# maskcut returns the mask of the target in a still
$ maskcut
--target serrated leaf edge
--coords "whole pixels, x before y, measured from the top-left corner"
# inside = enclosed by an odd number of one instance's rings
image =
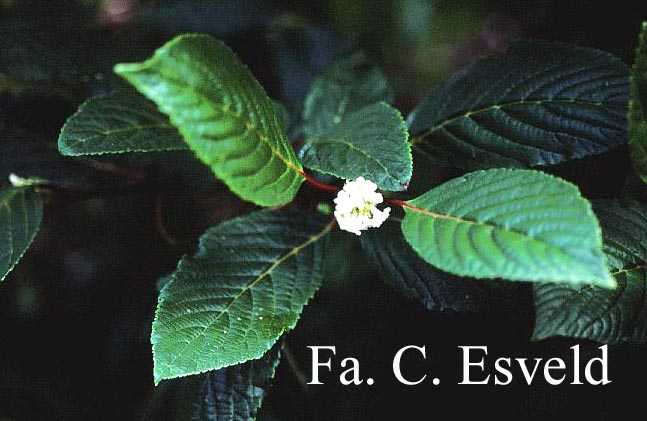
[[[382,100],[378,102],[367,106],[360,109],[354,112],[359,112],[364,108],[372,106],[376,104],[382,104],[395,114],[399,120],[400,133],[408,146],[407,151],[408,170],[406,176],[407,179],[404,183],[389,172],[388,168],[379,160],[379,157],[375,157],[358,148],[352,143],[344,139],[334,138],[324,135],[317,137],[307,139],[305,147],[312,144],[341,143],[369,158],[369,160],[374,162],[384,169],[389,178],[404,186],[410,181],[413,173],[413,160],[410,137],[407,124],[400,111]],[[333,172],[327,171],[316,165],[306,165],[306,167],[315,170],[319,172],[337,177]],[[394,191],[390,189],[380,188],[381,190]],[[406,190],[404,188],[399,191]]]
[[[86,156],[127,153],[132,152],[159,152],[188,150],[188,144],[183,147],[153,148],[139,149],[125,149],[79,153],[72,150],[74,147],[99,137],[117,133],[135,132],[139,130],[152,129],[162,129],[176,132],[177,130],[172,124],[156,124],[132,126],[127,128],[114,130],[107,130],[83,139],[78,139],[71,144],[63,145],[63,137],[76,117],[85,112],[86,108],[92,105],[96,102],[109,96],[110,93],[95,96],[84,101],[79,107],[76,112],[68,118],[61,129],[58,139],[58,148],[60,153],[65,156]]]
[[[325,236],[331,230],[334,225],[334,221],[325,226],[320,232],[310,237],[305,241],[289,250],[243,288],[217,316],[216,320],[230,308],[243,293],[249,290],[268,276],[270,276],[273,270],[308,246],[315,243]],[[245,360],[217,367],[207,369],[184,375],[164,376],[159,375],[156,369],[156,344],[153,340],[153,332],[151,338],[154,367],[154,382],[157,386],[162,380],[183,377],[187,375],[201,374],[209,371],[216,370],[253,360],[261,358],[267,351],[267,350],[257,355],[256,354]],[[177,268],[172,277],[165,285],[160,292],[154,318],[154,323],[158,321],[159,314],[162,304],[161,298],[164,292],[172,283],[176,281],[176,273],[181,269],[187,256],[185,256],[179,263]],[[164,366],[170,367],[181,355],[195,339],[194,338],[178,351],[172,361],[164,364]],[[276,343],[281,335],[292,328],[294,326],[284,328],[280,335],[270,344],[270,347]],[[209,326],[201,328],[201,331],[197,337],[202,336]],[[315,295],[313,294],[305,301],[304,306]]]
[[[645,74],[641,76],[647,80],[647,77],[647,21],[642,21],[641,28],[638,38],[638,43],[635,50],[635,60],[631,68],[629,79],[630,79],[630,88],[631,90],[627,113],[627,117],[629,125],[629,137],[628,141],[632,163],[635,172],[643,181],[647,183],[647,174],[641,174],[641,170],[645,170],[639,166],[647,166],[647,162],[640,163],[639,160],[643,160],[647,159],[647,139],[635,139],[633,134],[635,125],[633,117],[636,112],[641,110],[636,108],[636,100],[634,97],[634,90],[638,90],[638,79],[641,75],[637,74],[640,67],[645,67]],[[641,104],[642,108],[647,107],[647,104]],[[642,124],[647,126],[647,121],[643,121]],[[636,97],[640,97],[639,92],[636,92]],[[644,120],[644,116],[641,115],[638,117]],[[647,82],[646,80],[645,85],[647,88]]]
[[[154,54],[143,62],[131,63],[119,63],[114,66],[114,72],[120,76],[128,79],[126,75],[130,73],[135,73],[140,71],[153,69],[154,63],[169,50],[182,41],[189,38],[214,40],[219,41],[233,56],[238,57],[236,53],[228,46],[225,43],[210,36],[202,34],[185,34],[175,38],[156,50]],[[231,117],[239,121],[243,121],[248,126],[253,126],[253,130],[259,140],[265,144],[270,149],[271,153],[283,162],[288,168],[301,176],[301,181],[305,181],[305,176],[298,160],[295,154],[295,161],[299,166],[295,165],[291,162],[271,145],[265,135],[259,132],[256,126],[243,117],[237,115],[223,104],[222,111],[229,113]],[[217,102],[215,98],[211,98],[203,92],[198,87],[188,86],[181,81],[174,78],[168,78],[179,86],[184,86],[199,96],[211,102]],[[271,101],[265,90],[255,77],[251,77],[252,83]],[[282,125],[274,107],[273,106],[274,117],[282,128]],[[186,138],[184,131],[181,127],[176,126],[184,138]],[[239,62],[253,75],[245,63]],[[137,86],[133,85],[138,91],[145,95]],[[169,116],[173,124],[174,118]]]
[[[38,233],[38,229],[35,229],[33,233],[29,237],[24,249],[17,257],[12,264],[9,265],[5,274],[0,277],[0,284],[8,276],[20,261],[29,248]],[[11,196],[20,193],[22,198],[23,206],[23,210],[25,207],[25,189],[11,189],[12,191]],[[4,198],[0,203],[0,208],[7,208],[11,214],[11,209],[8,204],[10,198]],[[13,245],[13,241],[10,241],[11,253],[12,257],[14,252]],[[39,226],[42,221],[42,214],[38,222]],[[39,196],[39,202],[42,210],[42,202]],[[33,192],[37,195],[39,193]],[[28,232],[27,227],[26,230]]]
[[[488,172],[493,170],[500,171],[516,172],[520,171],[533,173],[548,177],[565,186],[578,196],[578,198],[584,201],[588,216],[592,217],[596,222],[595,227],[596,237],[600,239],[599,244],[600,253],[606,265],[607,259],[602,250],[602,231],[596,216],[589,201],[584,198],[578,188],[574,185],[558,177],[540,171],[528,169],[517,169],[502,168],[498,169],[481,170],[469,173],[470,175]],[[451,215],[434,212],[419,207],[411,203],[418,199],[421,196],[402,203],[406,214],[412,212],[424,214],[439,219],[446,219],[478,226],[489,227],[495,229],[501,229],[535,239],[530,234],[516,231],[511,229],[494,224],[485,223]],[[607,275],[605,279],[599,279],[600,282],[606,283],[597,285],[612,289],[616,289],[617,283],[607,269]],[[471,276],[471,273],[456,271],[450,272],[459,276]],[[535,240],[562,251],[564,250],[559,247],[539,240]],[[403,230],[404,237],[414,250],[418,251],[409,240],[407,235]],[[571,281],[583,282],[578,278],[569,279],[563,281],[573,280]]]

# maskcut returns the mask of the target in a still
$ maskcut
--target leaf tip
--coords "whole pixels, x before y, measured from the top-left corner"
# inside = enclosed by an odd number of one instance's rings
[[[178,373],[171,367],[167,364],[165,364],[156,356],[155,351],[155,346],[153,346],[153,381],[155,386],[158,386],[163,380],[174,379],[172,378],[182,377],[182,374]],[[195,373],[187,373],[183,375],[190,375]]]
[[[165,372],[158,366],[160,365],[155,362],[154,363],[153,376],[153,380],[154,386],[159,386],[162,381],[174,378],[179,376],[168,375],[170,374]]]
[[[618,286],[616,279],[609,273],[607,272],[606,276],[602,279],[599,281],[601,281],[599,285],[604,288],[613,290],[617,288]]]

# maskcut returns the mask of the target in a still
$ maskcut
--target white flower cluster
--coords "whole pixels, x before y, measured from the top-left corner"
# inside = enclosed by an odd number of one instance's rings
[[[377,185],[371,181],[367,180],[362,177],[358,177],[355,181],[346,181],[343,188],[334,200],[335,206],[334,215],[339,225],[340,229],[348,231],[361,236],[361,231],[373,227],[378,227],[388,218],[391,208],[386,208],[383,210],[379,210],[376,205],[383,202],[383,198],[382,194],[376,191]]]

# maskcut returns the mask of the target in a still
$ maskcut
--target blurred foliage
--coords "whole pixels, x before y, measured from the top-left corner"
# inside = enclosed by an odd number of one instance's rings
[[[109,70],[116,61],[140,60],[177,33],[196,31],[217,34],[236,50],[271,96],[285,103],[291,111],[299,110],[313,79],[335,59],[360,48],[384,68],[395,90],[395,106],[406,114],[431,88],[481,55],[502,50],[513,37],[528,36],[594,46],[632,61],[640,19],[647,16],[647,4],[623,7],[551,0],[375,0],[328,0],[320,2],[265,0],[0,0],[0,142],[13,144],[0,155],[3,180],[9,172],[43,177],[61,186],[78,185],[81,178],[84,194],[47,204],[42,230],[19,266],[1,283],[0,298],[3,344],[0,348],[0,419],[167,419],[177,406],[186,405],[172,381],[153,388],[149,335],[157,293],[157,279],[173,270],[180,255],[194,250],[198,236],[207,227],[252,209],[230,195],[190,153],[182,152],[75,160],[55,155],[56,137],[65,119],[87,98],[120,83]],[[529,291],[521,288],[516,309],[489,308],[487,315],[430,314],[376,279],[381,276],[347,237],[335,234],[324,287],[313,301],[287,343],[296,364],[281,363],[263,413],[269,419],[376,419],[390,415],[411,420],[434,394],[434,411],[452,410],[453,417],[482,416],[484,408],[495,410],[501,419],[532,413],[536,419],[555,419],[557,415],[576,414],[578,418],[610,419],[609,401],[641,402],[640,389],[610,388],[603,397],[596,392],[546,387],[513,389],[497,394],[479,389],[459,392],[468,405],[454,406],[456,387],[408,390],[386,380],[385,370],[395,350],[408,343],[427,344],[434,352],[432,365],[449,384],[456,375],[455,344],[491,344],[494,354],[521,355],[560,353],[569,342],[528,343],[532,316]],[[361,359],[368,372],[383,373],[373,389],[332,386],[309,391],[300,380],[309,358],[307,344],[337,344],[342,352]],[[577,182],[589,196],[613,195],[622,189],[642,195],[633,179],[627,177],[628,162],[620,153],[607,157],[598,157],[556,168],[553,172]],[[619,349],[613,384],[622,384],[645,367],[643,351]],[[438,183],[456,174],[426,162],[417,163],[412,190],[421,176]],[[7,153],[20,158],[21,170],[5,167]],[[609,174],[603,183],[591,183],[592,174]],[[547,400],[565,403],[557,409],[543,405]],[[410,366],[416,373],[430,368],[420,364]],[[316,204],[320,198],[315,192],[306,192]]]

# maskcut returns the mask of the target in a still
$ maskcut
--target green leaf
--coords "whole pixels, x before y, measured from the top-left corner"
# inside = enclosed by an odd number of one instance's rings
[[[69,118],[62,129],[58,140],[59,150],[63,155],[91,155],[111,153],[138,152],[151,152],[189,149],[176,129],[171,125],[167,116],[159,112],[155,104],[136,92],[124,89],[115,91],[109,94],[92,98],[83,103],[75,114]]]
[[[398,191],[406,188],[412,174],[412,158],[409,144],[407,127],[398,111],[385,103],[376,103],[349,114],[318,137],[309,138],[300,152],[300,157],[306,167],[345,179],[354,179],[362,175],[376,183],[380,189]]]
[[[40,196],[33,188],[18,188],[6,187],[0,189],[0,281],[4,280],[8,273],[12,270],[28,248],[35,237],[42,220],[43,210],[43,204]]]
[[[600,229],[588,201],[582,198],[576,186],[555,177],[534,170],[496,169],[474,172],[448,182],[405,204],[405,217],[401,226],[406,239],[425,260],[442,270],[458,275],[479,278],[498,278],[521,281],[567,282],[573,284],[595,284],[607,288],[615,286],[614,278],[607,271]]]
[[[625,142],[627,129],[626,114],[629,90],[627,66],[618,58],[598,50],[542,41],[521,40],[512,43],[503,54],[483,58],[458,73],[429,93],[427,98],[407,117],[415,149],[423,154],[442,160],[454,166],[470,170],[497,167],[529,167],[555,164],[570,159],[605,152]]]
[[[647,343],[647,208],[644,204],[627,200],[601,200],[594,202],[594,209],[600,220],[604,239],[604,249],[608,257],[609,264],[618,285],[618,289],[610,290],[589,286],[578,287],[556,284],[538,284],[534,285],[536,320],[533,338],[539,340],[554,336],[561,336],[587,339],[614,344],[624,342]]]
[[[370,261],[374,264],[383,280],[407,297],[423,304],[427,310],[481,311],[506,309],[509,313],[513,306],[521,301],[519,284],[490,280],[473,280],[459,277],[440,271],[422,260],[406,241],[400,228],[400,223],[391,217],[381,228],[367,231],[360,236],[360,242]]]
[[[629,124],[629,145],[632,162],[637,174],[647,183],[647,22],[643,22],[642,29],[639,38],[635,61],[631,71],[631,96],[629,104],[628,122]]]
[[[285,331],[294,327],[304,306],[319,287],[321,280],[323,245],[321,241],[330,228],[326,217],[291,211],[261,211],[222,224],[207,231],[201,238],[198,252],[193,257],[185,258],[180,262],[172,279],[161,291],[152,333],[155,381],[214,370],[261,357]]]
[[[192,404],[188,412],[190,417],[184,412],[182,419],[218,421],[223,420],[255,420],[280,360],[279,350],[273,349],[260,359],[228,367],[197,376],[192,381]]]
[[[262,206],[275,206],[287,203],[294,198],[303,180],[302,169],[287,139],[281,119],[275,112],[274,104],[248,69],[223,42],[205,35],[182,35],[169,42],[155,52],[154,56],[141,63],[120,64],[115,67],[115,72],[124,77],[141,92],[156,103],[162,112],[169,115],[173,125],[177,127],[189,146],[203,162],[239,196]]]
[[[359,52],[339,61],[332,66],[323,74],[316,79],[306,97],[302,113],[303,121],[303,131],[306,138],[317,138],[323,136],[333,127],[339,124],[345,116],[366,106],[379,102],[391,103],[393,94],[385,76],[380,69],[370,63],[364,53]]]

